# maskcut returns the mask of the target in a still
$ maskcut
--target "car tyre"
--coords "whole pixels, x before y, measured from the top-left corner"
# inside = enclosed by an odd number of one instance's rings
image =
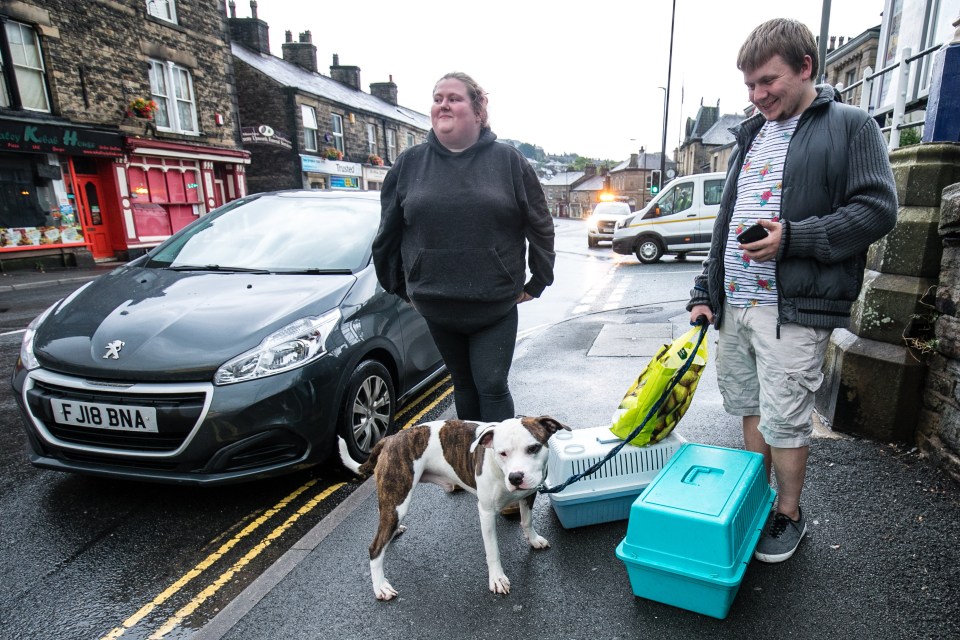
[[[636,256],[639,261],[646,264],[658,262],[664,254],[664,249],[659,239],[652,237],[645,237],[640,239],[637,245],[635,251]]]
[[[394,431],[395,427],[394,421],[395,403],[394,385],[389,372],[383,364],[374,360],[365,360],[358,365],[349,378],[338,418],[338,433],[345,441],[351,458],[360,463],[366,460],[376,443]]]
[[[599,242],[598,240],[592,237],[588,237],[588,247],[591,248],[595,248],[598,246]]]

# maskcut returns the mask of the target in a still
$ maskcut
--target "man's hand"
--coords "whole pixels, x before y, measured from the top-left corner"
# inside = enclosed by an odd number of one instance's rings
[[[714,314],[708,305],[695,305],[690,312],[690,324],[695,325],[701,316],[706,317],[708,324],[712,324],[714,320]]]
[[[533,297],[525,291],[523,291],[519,297],[517,301],[518,304],[533,300]]]
[[[756,221],[767,230],[769,235],[761,240],[751,243],[739,245],[749,259],[755,262],[767,262],[775,259],[779,250],[782,234],[782,223],[774,221],[762,219]]]

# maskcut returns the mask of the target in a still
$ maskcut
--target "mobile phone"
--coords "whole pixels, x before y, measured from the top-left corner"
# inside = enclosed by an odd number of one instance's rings
[[[737,239],[740,244],[748,244],[759,241],[769,235],[767,230],[759,224],[754,224],[737,235]]]

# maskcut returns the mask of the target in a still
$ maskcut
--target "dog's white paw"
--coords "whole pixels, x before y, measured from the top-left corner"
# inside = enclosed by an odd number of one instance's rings
[[[506,575],[502,574],[495,576],[491,575],[489,581],[489,587],[491,592],[501,594],[509,594],[510,590],[510,582]]]
[[[535,535],[532,539],[529,539],[529,543],[532,548],[537,549],[542,549],[549,548],[550,544],[547,539],[539,535]]]
[[[392,599],[398,595],[398,593],[387,581],[383,581],[380,585],[374,587],[374,591],[377,599],[383,601],[387,601]]]

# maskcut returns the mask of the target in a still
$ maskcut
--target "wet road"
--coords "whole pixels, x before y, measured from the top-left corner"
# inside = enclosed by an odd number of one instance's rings
[[[356,488],[341,472],[320,469],[268,481],[231,487],[198,489],[89,478],[35,469],[26,460],[22,430],[8,383],[24,327],[35,316],[78,284],[3,293],[0,299],[0,538],[4,543],[0,558],[0,636],[7,638],[185,638],[209,619]],[[633,257],[615,256],[607,245],[588,250],[582,221],[560,220],[558,224],[556,282],[540,299],[520,306],[521,337],[548,330],[549,326],[566,318],[645,303],[654,311],[657,304],[685,298],[693,272],[699,271],[699,259],[642,266]],[[450,408],[452,388],[445,378],[401,409],[401,425],[438,417]]]

